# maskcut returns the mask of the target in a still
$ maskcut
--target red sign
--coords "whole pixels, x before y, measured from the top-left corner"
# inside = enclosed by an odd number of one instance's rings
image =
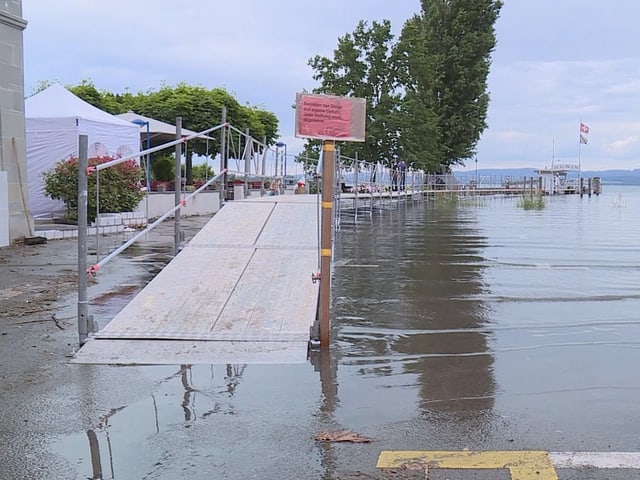
[[[365,138],[366,101],[362,98],[340,97],[336,96],[298,93],[296,97],[296,127],[295,136],[315,139],[364,142]]]

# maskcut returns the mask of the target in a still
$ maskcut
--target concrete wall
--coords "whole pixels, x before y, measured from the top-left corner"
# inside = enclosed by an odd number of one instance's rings
[[[33,221],[28,212],[24,102],[23,39],[23,32],[27,23],[22,17],[22,0],[5,0],[0,3],[0,171],[7,172],[8,181],[9,217],[9,234],[11,242],[31,234],[33,230]]]
[[[9,245],[9,219],[8,196],[8,191],[7,172],[0,171],[0,247],[4,247]]]
[[[181,210],[181,216],[208,215],[215,213],[219,210],[219,192],[215,191],[206,191],[200,193],[186,203],[186,204]],[[148,197],[148,205],[146,196],[135,211],[142,212],[146,216],[148,208],[148,219],[155,219],[160,217],[175,205],[175,197],[174,192],[166,193],[151,192]]]

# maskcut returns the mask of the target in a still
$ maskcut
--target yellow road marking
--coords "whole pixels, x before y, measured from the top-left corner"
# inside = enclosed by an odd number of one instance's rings
[[[400,468],[404,465],[424,464],[425,468],[456,469],[508,469],[512,480],[558,480],[556,472],[551,462],[548,452],[540,451],[491,451],[483,452],[461,451],[382,451],[378,459],[377,468]]]

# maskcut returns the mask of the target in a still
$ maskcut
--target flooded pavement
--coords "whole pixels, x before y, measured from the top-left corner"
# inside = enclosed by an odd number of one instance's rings
[[[544,211],[524,211],[514,198],[483,198],[451,203],[429,202],[385,210],[354,226],[344,214],[336,240],[333,292],[332,348],[329,355],[313,353],[306,365],[238,365],[135,367],[65,365],[55,388],[30,388],[15,416],[24,425],[15,445],[2,447],[13,452],[26,452],[23,462],[4,463],[5,478],[150,479],[269,478],[316,479],[425,478],[424,472],[405,470],[385,472],[375,469],[379,454],[386,450],[520,450],[617,452],[640,450],[640,375],[636,372],[640,357],[640,254],[639,247],[640,189],[606,187],[602,197],[547,197]],[[167,242],[158,237],[129,250],[119,262],[99,274],[113,277],[112,288],[94,289],[91,311],[103,322],[120,309],[168,258],[173,238],[172,224],[167,224]],[[560,480],[637,478],[639,470],[563,469],[557,470]],[[509,479],[504,470],[429,471],[429,479]],[[345,429],[373,439],[371,443],[327,443],[314,440],[319,431]]]

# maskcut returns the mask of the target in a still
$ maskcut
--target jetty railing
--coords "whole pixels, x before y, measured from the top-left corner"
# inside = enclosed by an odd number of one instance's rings
[[[353,211],[354,221],[357,222],[360,215],[364,214],[371,218],[374,211],[395,206],[400,201],[418,201],[422,199],[421,193],[424,189],[426,175],[422,171],[408,166],[404,170],[378,162],[372,162],[344,155],[338,151],[336,166],[336,173],[335,200],[337,207],[335,211],[337,216],[336,225],[339,226],[342,211],[348,209]]]

